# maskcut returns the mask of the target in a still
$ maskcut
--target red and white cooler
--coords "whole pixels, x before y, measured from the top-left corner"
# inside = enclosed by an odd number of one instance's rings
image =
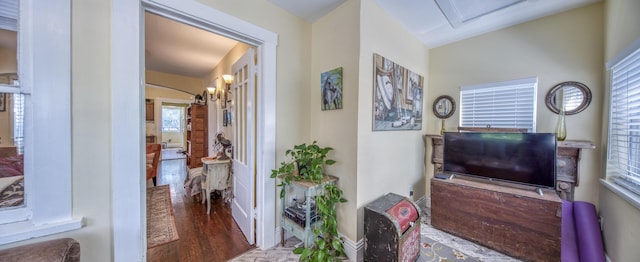
[[[365,207],[364,214],[364,261],[414,261],[418,258],[420,250],[420,209],[414,202],[407,198],[393,193],[388,193],[369,204]]]

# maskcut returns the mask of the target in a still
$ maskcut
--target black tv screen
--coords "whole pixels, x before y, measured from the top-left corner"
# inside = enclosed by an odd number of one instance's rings
[[[557,139],[555,133],[508,133],[448,132],[444,134],[443,171],[449,173],[475,176],[549,188],[555,188]]]

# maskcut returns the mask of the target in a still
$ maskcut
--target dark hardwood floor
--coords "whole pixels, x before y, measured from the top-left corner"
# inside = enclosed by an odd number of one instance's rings
[[[151,248],[147,250],[147,261],[153,262],[192,261],[226,261],[254,248],[254,246],[249,245],[236,223],[232,218],[230,206],[220,198],[212,198],[211,205],[211,214],[206,214],[206,204],[201,204],[199,197],[187,197],[183,187],[186,174],[186,159],[161,160],[157,181],[158,185],[169,184],[176,225],[180,240]]]

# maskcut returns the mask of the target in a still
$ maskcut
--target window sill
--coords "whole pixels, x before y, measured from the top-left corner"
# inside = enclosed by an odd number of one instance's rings
[[[605,179],[600,179],[601,184],[608,189],[620,197],[625,200],[638,209],[640,209],[640,195],[638,195],[616,184]]]
[[[37,225],[34,225],[31,220],[9,223],[0,225],[0,245],[3,245],[24,240],[55,234],[61,233],[77,229],[83,227],[83,217],[79,218],[73,218],[68,220],[60,221],[53,223]]]

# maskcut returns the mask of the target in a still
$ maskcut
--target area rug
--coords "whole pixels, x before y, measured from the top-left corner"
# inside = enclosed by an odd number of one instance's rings
[[[229,260],[231,262],[295,262],[299,261],[300,255],[293,254],[293,249],[297,246],[301,244],[301,241],[294,237],[285,240],[284,246],[278,245],[272,249],[266,250],[253,249],[233,259]]]
[[[416,261],[417,262],[429,262],[433,261],[438,262],[471,262],[483,261],[467,255],[456,249],[454,249],[444,244],[422,235],[421,241],[420,254]],[[293,241],[300,241],[294,238],[296,240],[288,240],[284,247],[278,246],[272,249],[261,251],[263,250],[254,249],[228,261],[233,262],[294,262],[299,261],[299,255],[292,254],[293,246],[288,242]]]
[[[421,239],[420,255],[416,261],[423,262],[438,261],[436,262],[451,261],[482,261],[480,260],[469,256],[456,249],[454,249],[444,244],[424,236],[422,236]]]
[[[169,185],[162,185],[160,186],[147,188],[146,203],[147,201],[147,247],[150,248],[171,242],[179,239],[178,233],[175,223],[170,194]]]

